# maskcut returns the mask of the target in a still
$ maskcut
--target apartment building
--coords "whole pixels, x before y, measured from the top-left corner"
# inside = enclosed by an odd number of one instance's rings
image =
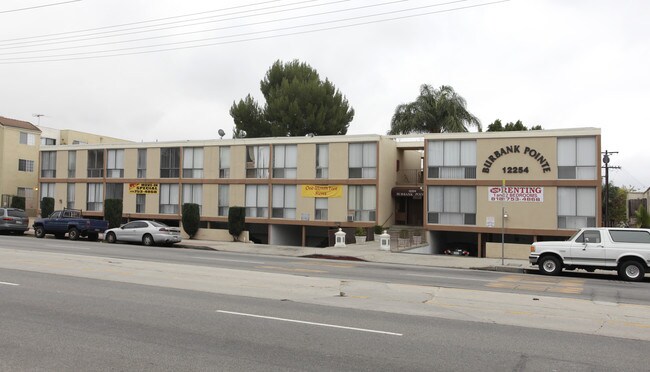
[[[53,196],[57,207],[83,208],[85,215],[101,217],[105,198],[123,199],[123,216],[125,220],[141,218],[160,220],[178,227],[182,203],[200,204],[201,230],[226,229],[229,206],[246,207],[247,229],[254,242],[301,246],[327,246],[338,227],[415,226],[424,230],[429,244],[421,253],[437,253],[456,246],[469,246],[473,255],[494,257],[499,249],[507,249],[510,257],[520,256],[532,241],[570,236],[579,227],[600,225],[600,130],[595,128],[517,132],[429,134],[416,136],[350,135],[140,143],[58,145],[41,149],[41,157],[47,160],[40,169],[41,196]]]

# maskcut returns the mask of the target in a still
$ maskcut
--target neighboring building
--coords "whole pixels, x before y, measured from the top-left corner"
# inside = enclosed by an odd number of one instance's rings
[[[600,130],[595,128],[513,132],[427,134],[416,136],[347,135],[338,136],[295,137],[63,146],[48,147],[40,152],[54,167],[41,169],[41,190],[56,199],[56,207],[82,208],[88,216],[102,216],[105,198],[123,199],[123,218],[157,219],[178,227],[182,203],[192,202],[200,205],[202,230],[226,229],[229,206],[245,206],[247,227],[252,240],[262,243],[302,246],[327,246],[338,227],[408,226],[425,231],[425,241],[430,242],[422,253],[439,253],[445,249],[467,245],[474,255],[495,257],[501,254],[501,234],[504,233],[506,256],[527,257],[529,244],[537,240],[568,237],[578,228],[601,225]],[[501,187],[505,179],[505,195]]]
[[[51,152],[40,153],[39,151],[55,145],[70,144],[101,144],[121,142],[130,142],[124,140],[71,130],[61,130],[34,125],[29,122],[0,117],[0,206],[5,207],[11,205],[11,199],[15,196],[25,197],[25,209],[30,216],[36,216],[38,208],[38,196],[52,196],[48,184],[45,190],[38,190],[39,182],[39,176],[50,177],[55,171],[54,157]]]
[[[636,212],[641,205],[645,206],[646,211],[650,211],[650,187],[644,191],[632,191],[628,192],[627,197],[627,203],[626,207],[627,215],[628,222],[630,226],[636,226]]]

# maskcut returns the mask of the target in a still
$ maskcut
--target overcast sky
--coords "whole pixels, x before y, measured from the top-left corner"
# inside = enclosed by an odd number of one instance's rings
[[[650,1],[578,0],[474,0],[456,1],[276,0],[213,1],[191,0],[1,0],[0,5],[0,116],[30,121],[46,126],[61,129],[73,129],[136,141],[156,141],[217,138],[220,127],[230,138],[234,124],[228,110],[233,102],[250,94],[263,103],[258,84],[274,61],[298,59],[313,66],[323,79],[328,77],[346,97],[356,112],[349,134],[386,134],[396,105],[414,100],[421,84],[450,85],[467,100],[469,110],[480,119],[484,127],[498,118],[505,122],[521,120],[528,126],[540,125],[545,129],[588,127],[602,128],[602,150],[617,151],[610,164],[623,167],[610,173],[617,186],[630,185],[643,191],[650,186],[650,157],[648,153],[650,114],[648,103],[650,84]]]

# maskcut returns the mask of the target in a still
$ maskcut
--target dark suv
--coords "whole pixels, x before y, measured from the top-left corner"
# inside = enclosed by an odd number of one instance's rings
[[[24,210],[15,208],[0,208],[0,232],[9,231],[7,232],[22,234],[29,229],[29,219],[27,215]]]

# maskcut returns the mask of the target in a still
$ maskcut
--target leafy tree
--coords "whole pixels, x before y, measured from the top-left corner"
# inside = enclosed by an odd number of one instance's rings
[[[199,229],[200,219],[200,209],[198,204],[192,203],[184,203],[182,209],[182,222],[183,228],[190,238],[191,239],[195,236]]]
[[[12,208],[25,209],[26,199],[25,197],[17,196],[13,196],[11,200],[11,206]]]
[[[233,241],[238,241],[238,238],[244,230],[245,226],[245,208],[243,207],[234,206],[229,208],[228,222],[228,226],[229,232],[233,237]]]
[[[347,100],[328,79],[321,80],[316,70],[307,64],[295,60],[285,63],[278,60],[269,69],[260,84],[260,88],[266,102],[263,108],[248,94],[245,99],[233,103],[230,112],[235,124],[234,138],[250,138],[274,136],[303,136],[308,134],[321,135],[339,135],[346,134],[348,127],[354,116],[354,110],[349,105]]]
[[[602,196],[603,204],[603,217],[606,200],[605,198],[606,194],[606,190],[605,187],[609,187],[609,201],[607,205],[608,207],[608,221],[604,221],[605,226],[618,226],[627,222],[626,206],[627,202],[627,190],[623,187],[614,186],[610,181],[610,184],[603,187],[603,192]]]
[[[50,197],[43,197],[40,203],[41,215],[43,217],[47,217],[52,213],[54,212],[54,208],[55,202],[54,198]]]
[[[122,221],[123,203],[122,199],[106,199],[104,205],[104,219],[108,221],[110,228],[120,227]]]
[[[508,131],[525,131],[529,130],[519,119],[515,123],[509,122],[504,126],[501,121],[498,119],[493,122],[493,123],[489,124],[487,128],[487,132]],[[530,130],[542,130],[541,125],[531,126]]]
[[[459,132],[467,132],[469,127],[476,126],[480,132],[482,129],[479,119],[467,111],[465,99],[454,91],[453,87],[444,85],[437,89],[424,83],[420,88],[420,94],[414,102],[398,105],[392,118],[389,134],[426,133]]]
[[[644,205],[643,204],[638,207],[635,213],[637,227],[644,228],[650,228],[650,215]]]

